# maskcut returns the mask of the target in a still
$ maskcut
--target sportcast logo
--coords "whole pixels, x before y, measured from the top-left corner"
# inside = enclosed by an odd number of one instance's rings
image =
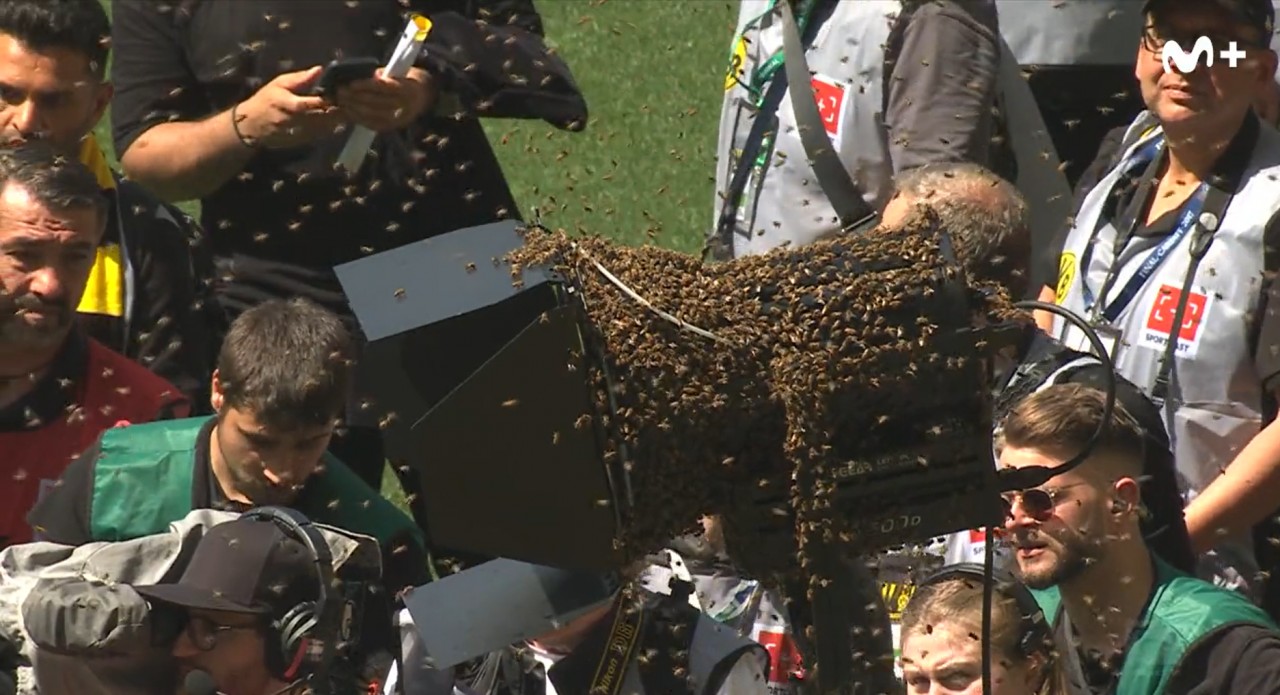
[[[1165,73],[1173,72],[1171,65],[1176,65],[1179,72],[1185,73],[1194,71],[1203,56],[1205,67],[1211,67],[1214,62],[1214,43],[1208,36],[1201,36],[1196,41],[1189,52],[1184,50],[1176,40],[1168,40],[1163,47],[1161,57]],[[1219,59],[1226,61],[1229,67],[1235,68],[1240,60],[1246,57],[1245,52],[1239,49],[1236,41],[1230,41],[1226,50],[1221,51],[1218,55]]]

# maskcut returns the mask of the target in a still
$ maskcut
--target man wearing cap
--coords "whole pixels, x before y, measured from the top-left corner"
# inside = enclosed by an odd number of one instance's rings
[[[316,652],[338,644],[340,625],[326,624],[317,604],[321,598],[318,565],[318,559],[306,543],[276,520],[248,516],[211,527],[200,541],[180,578],[172,583],[133,586],[136,592],[153,603],[153,609],[164,607],[180,609],[185,615],[185,627],[171,647],[180,680],[192,691],[199,682],[214,686],[203,695],[216,691],[228,695],[262,695],[303,692],[311,675],[333,676],[336,663],[313,659]],[[368,683],[345,683],[345,688],[320,692],[346,693],[363,691]],[[337,583],[329,587],[326,600],[340,608]]]
[[[1135,70],[1146,107],[1127,130],[1118,160],[1104,164],[1106,172],[1081,201],[1064,243],[1053,293],[1058,304],[1088,319],[1106,343],[1118,371],[1160,405],[1182,484],[1188,493],[1187,526],[1195,551],[1208,554],[1202,575],[1256,595],[1259,574],[1250,529],[1280,507],[1280,427],[1271,422],[1276,393],[1280,392],[1280,324],[1271,304],[1274,254],[1268,241],[1280,228],[1280,134],[1261,124],[1253,109],[1255,94],[1274,79],[1278,57],[1267,47],[1275,16],[1268,0],[1149,0]],[[1203,54],[1188,71],[1173,62],[1164,68],[1175,41],[1185,52],[1211,41],[1212,66]],[[1071,349],[1089,349],[1081,331],[1055,317],[1050,331]]]

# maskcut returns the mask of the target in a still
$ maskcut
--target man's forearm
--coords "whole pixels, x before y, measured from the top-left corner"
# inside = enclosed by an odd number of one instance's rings
[[[1185,518],[1193,546],[1198,554],[1212,548],[1225,537],[1239,536],[1280,507],[1280,421],[1275,421],[1266,427],[1240,452],[1223,473],[1193,500],[1186,509]]]
[[[1055,315],[1047,311],[1037,309],[1033,313],[1034,321],[1039,328],[1046,333],[1052,333]],[[1056,291],[1051,287],[1047,286],[1043,286],[1038,295],[1036,300],[1051,304],[1056,303]]]
[[[121,158],[121,165],[127,176],[145,186],[165,201],[172,203],[202,198],[212,193],[242,171],[255,151],[240,140],[233,125],[230,110],[200,121],[163,123],[152,127],[139,136]]]

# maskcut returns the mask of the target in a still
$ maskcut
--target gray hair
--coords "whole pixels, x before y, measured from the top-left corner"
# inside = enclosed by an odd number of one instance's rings
[[[0,147],[0,187],[18,185],[49,210],[58,211],[93,209],[99,220],[105,219],[108,209],[109,201],[92,172],[78,160],[59,151],[50,143],[43,141],[26,141]]]
[[[925,165],[902,173],[897,179],[897,190],[913,204],[926,207],[936,213],[943,228],[951,235],[957,254],[974,277],[1003,284],[1015,295],[1021,294],[1017,288],[1025,288],[1030,254],[1030,230],[1028,206],[1024,198],[1014,185],[982,166],[971,163],[938,163]]]

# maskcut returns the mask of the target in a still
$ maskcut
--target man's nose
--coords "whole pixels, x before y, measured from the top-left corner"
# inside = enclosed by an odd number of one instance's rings
[[[65,285],[62,274],[58,268],[52,265],[47,265],[36,270],[31,274],[29,284],[30,292],[47,301],[60,299],[65,291]]]
[[[175,659],[182,659],[191,658],[202,652],[195,646],[186,630],[183,630],[174,642],[171,653]]]
[[[303,461],[299,460],[281,460],[276,465],[264,466],[263,475],[273,485],[282,486],[299,484],[305,476],[298,472],[305,469]]]
[[[30,137],[39,132],[41,124],[41,114],[34,101],[28,98],[19,104],[12,106],[9,127],[25,137]]]
[[[1026,513],[1022,506],[1022,502],[1020,497],[1015,497],[1008,505],[1009,510],[1004,522],[1004,527],[1007,532],[1012,533],[1020,529],[1030,528],[1038,523],[1036,519]]]

